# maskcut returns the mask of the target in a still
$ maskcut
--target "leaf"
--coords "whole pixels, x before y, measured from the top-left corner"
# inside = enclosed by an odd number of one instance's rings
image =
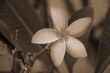
[[[85,48],[83,44],[78,40],[72,37],[66,37],[66,41],[67,51],[72,57],[78,58],[82,58],[87,57],[87,53]]]
[[[62,62],[65,54],[66,46],[64,39],[60,39],[56,41],[56,42],[52,44],[51,48],[51,52],[50,53],[52,54],[50,54],[53,61],[55,65],[55,66],[59,66]]]
[[[110,8],[108,12],[108,13],[104,21],[103,20],[104,28],[101,38],[100,43],[98,49],[98,57],[97,62],[96,69],[95,73],[103,73],[107,66],[109,65],[110,61],[110,44],[109,46],[110,42],[110,27],[109,29],[110,25],[110,19],[109,21],[110,17]]]
[[[5,72],[10,72],[12,69],[12,59],[13,59],[11,55],[10,55],[8,50],[9,48],[8,49],[5,43],[4,45],[4,43],[0,41],[0,72],[4,71]]]
[[[44,29],[42,29],[35,33],[33,37],[32,38],[32,43],[40,44],[44,44],[53,42],[59,39],[60,38],[60,34],[59,36],[58,32],[54,31],[56,30],[46,28]]]
[[[48,69],[49,71],[48,66],[45,62],[41,61],[43,60],[36,59],[32,67],[31,72],[34,73],[43,72],[47,72],[48,73],[49,72]]]
[[[69,73],[67,66],[67,65],[64,60],[63,60],[60,66],[57,67],[58,72],[61,73]]]
[[[70,0],[70,2],[71,6],[74,11],[81,10],[79,9],[83,8],[83,4],[81,3],[84,1],[78,0]]]
[[[4,25],[5,24],[7,28],[8,26],[9,31],[7,33],[7,29],[5,32],[4,30],[6,29],[4,29],[1,31],[0,32],[12,43],[13,43],[13,45],[20,49],[24,51],[34,52],[38,52],[39,51],[35,49],[38,48],[40,48],[39,45],[35,45],[31,43],[31,39],[34,33],[38,30],[45,27],[45,26],[41,24],[39,20],[37,15],[34,10],[30,5],[28,2],[29,1],[21,0],[2,0],[4,1],[0,1],[0,18],[2,22],[3,20],[4,24],[1,25]],[[18,40],[16,45],[14,39],[15,38],[16,30],[19,30],[18,35]],[[1,30],[2,27],[0,27],[0,30]],[[9,36],[13,36],[13,38],[11,37]],[[11,40],[12,38],[13,40]]]
[[[91,61],[87,58],[83,58],[85,59],[78,59],[76,63],[74,64],[72,68],[73,68],[72,72],[73,71],[72,73],[94,73],[94,67],[92,63],[91,65]]]
[[[89,5],[91,8],[92,6],[94,10],[94,14],[93,25],[96,26],[99,24],[100,24],[100,23],[105,17],[108,11],[109,7],[109,0],[89,0]]]

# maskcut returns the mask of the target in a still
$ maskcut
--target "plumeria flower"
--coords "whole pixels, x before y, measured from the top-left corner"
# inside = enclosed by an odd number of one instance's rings
[[[50,49],[51,47],[50,54],[50,55],[55,65],[55,66],[59,66],[62,62],[65,55],[65,52],[69,53],[72,57],[79,58],[83,58],[87,57],[87,53],[84,45],[77,39],[75,39],[83,35],[84,35],[89,28],[91,23],[92,23],[92,8],[88,8],[82,9],[74,14],[72,17],[71,19],[70,17],[69,24],[71,25],[65,24],[64,25],[65,20],[64,22],[64,16],[61,10],[60,10],[56,8],[52,8],[54,9],[50,9],[52,19],[54,26],[53,30],[52,28],[45,28],[40,30],[36,32],[32,38],[32,43],[39,44],[51,44]]]

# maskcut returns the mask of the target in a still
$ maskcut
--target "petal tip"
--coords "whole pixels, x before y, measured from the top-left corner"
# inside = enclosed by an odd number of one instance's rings
[[[86,58],[88,56],[86,52],[82,54],[81,58]]]
[[[31,43],[38,43],[33,39],[35,38],[32,38]]]
[[[88,56],[86,51],[83,52],[78,56],[75,58],[86,58]]]
[[[62,60],[56,59],[52,54],[51,56],[52,60],[54,64],[56,67],[60,66],[60,65],[62,62]]]
[[[62,62],[58,62],[60,63],[55,63],[53,64],[57,67],[60,66]]]

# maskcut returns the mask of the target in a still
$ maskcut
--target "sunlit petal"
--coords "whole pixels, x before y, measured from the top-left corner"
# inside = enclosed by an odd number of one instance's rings
[[[64,34],[67,35],[73,35],[75,37],[80,37],[81,36],[86,32],[90,25],[92,21],[93,20],[89,17],[85,17],[87,18],[81,18],[73,22],[66,30]]]
[[[72,56],[76,58],[83,58],[87,56],[86,50],[84,46],[81,42],[76,39],[72,37],[66,37],[65,40],[66,40],[67,52]]]
[[[42,29],[35,33],[33,37],[32,38],[32,43],[40,44],[44,44],[53,42],[59,39],[60,38],[60,34],[59,36],[58,32],[54,31],[56,30],[46,28],[44,29]]]
[[[55,65],[55,66],[59,66],[62,62],[65,54],[66,46],[64,39],[61,39],[59,40],[54,43],[53,44],[51,47],[51,57]]]

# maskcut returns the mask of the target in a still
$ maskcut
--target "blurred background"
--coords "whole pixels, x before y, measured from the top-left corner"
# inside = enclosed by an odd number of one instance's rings
[[[109,9],[110,1],[108,0],[0,0],[0,73],[109,73],[110,71],[110,64],[109,66],[110,60],[110,33],[110,28],[109,30],[110,24],[110,7]],[[87,7],[93,7],[94,12],[93,19],[92,29],[89,30],[92,32],[86,34],[82,37],[80,38],[82,42],[86,40],[84,43],[87,49],[88,57],[83,59],[76,59],[71,57],[70,55],[66,54],[65,59],[59,67],[55,67],[52,62],[49,55],[49,51],[44,52],[44,53],[39,56],[36,56],[42,49],[45,45],[36,45],[31,43],[31,39],[34,33],[40,29],[43,28],[48,27],[46,28],[53,27],[53,25],[52,20],[49,11],[49,7],[51,7],[52,6],[61,6],[62,10],[66,13],[68,19],[76,12],[81,9]],[[30,54],[30,52],[33,58],[33,56],[35,57],[34,62],[29,61],[31,60]],[[29,69],[29,71],[26,70]]]

